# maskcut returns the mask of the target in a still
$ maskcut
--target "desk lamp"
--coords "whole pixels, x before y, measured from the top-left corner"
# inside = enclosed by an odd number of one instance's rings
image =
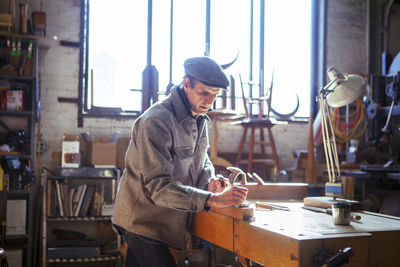
[[[329,107],[341,107],[349,104],[358,98],[365,89],[365,81],[362,76],[355,74],[344,74],[335,68],[331,66],[327,71],[330,82],[321,89],[317,98],[320,106],[321,116],[321,123],[323,142],[329,181],[325,186],[325,195],[335,198],[343,196],[343,187],[341,179],[340,169],[336,145],[335,136],[333,130]]]

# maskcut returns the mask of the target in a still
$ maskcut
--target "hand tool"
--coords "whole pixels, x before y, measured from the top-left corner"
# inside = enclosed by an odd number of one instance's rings
[[[302,208],[308,210],[321,213],[325,213],[331,215],[332,215],[332,210],[331,208],[325,209],[316,207],[308,206],[302,206]],[[351,213],[350,216],[351,220],[355,220],[356,221],[361,220],[361,216],[357,214]]]
[[[281,210],[290,211],[290,209],[288,207],[274,204],[270,203],[262,203],[256,202],[255,206],[257,207],[255,208],[260,208],[273,210],[274,209]]]
[[[225,182],[225,177],[221,176],[223,175],[217,174],[216,177],[217,177],[219,182],[220,182],[222,188],[226,188],[224,187],[229,185]]]

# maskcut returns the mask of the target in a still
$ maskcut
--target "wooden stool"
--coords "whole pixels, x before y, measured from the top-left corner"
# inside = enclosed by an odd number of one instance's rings
[[[219,110],[214,110],[207,113],[207,115],[211,118],[212,126],[212,135],[210,153],[210,159],[213,164],[213,165],[218,166],[224,167],[224,168],[232,166],[232,164],[227,160],[223,158],[218,156],[218,147],[217,149],[218,141],[218,137],[217,122],[220,121],[226,121],[233,120],[238,116],[237,112],[233,110],[223,109],[217,109]]]
[[[264,170],[266,166],[271,166],[275,167],[278,176],[278,180],[281,181],[281,178],[279,161],[275,143],[271,129],[276,123],[272,123],[270,119],[260,118],[262,119],[254,118],[249,119],[245,119],[237,123],[232,124],[240,124],[244,129],[244,131],[240,141],[239,150],[236,159],[236,165],[243,164],[248,164],[247,172],[251,173],[253,163],[258,163],[264,165]],[[251,131],[250,140],[248,144],[249,146],[249,150],[248,159],[242,159],[242,154],[244,146],[246,142],[247,132],[250,127]],[[254,146],[259,144],[261,149],[261,159],[253,159]],[[273,159],[268,159],[265,150],[267,146],[271,147]],[[260,130],[260,140],[256,142],[254,137],[256,128]],[[267,129],[269,142],[264,140],[264,129]],[[266,177],[266,170],[264,174]]]

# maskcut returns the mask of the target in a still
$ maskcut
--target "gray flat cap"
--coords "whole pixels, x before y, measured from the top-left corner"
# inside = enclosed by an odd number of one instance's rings
[[[206,85],[206,86],[225,89],[229,86],[229,82],[221,66],[209,57],[196,57],[190,58],[185,60],[184,64],[185,74],[191,76]]]

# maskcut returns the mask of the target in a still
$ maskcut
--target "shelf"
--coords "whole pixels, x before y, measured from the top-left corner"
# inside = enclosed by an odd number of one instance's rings
[[[0,116],[32,116],[35,114],[31,111],[12,111],[4,110],[0,110]]]
[[[22,159],[31,159],[32,157],[32,155],[28,155],[24,154],[23,155],[19,155],[19,158]]]
[[[6,194],[7,198],[25,197],[29,196],[30,195],[30,191],[24,190],[9,190],[11,191],[6,191]],[[2,190],[0,193],[0,196],[2,196],[3,192]]]
[[[21,160],[30,160],[32,159],[32,155],[26,154],[19,154],[19,152],[11,151],[13,152],[0,152],[0,156],[16,156]]]
[[[311,188],[325,188],[325,183],[308,183],[308,187]]]
[[[22,235],[6,235],[6,240],[17,240],[26,239],[30,236],[26,234]]]
[[[101,216],[103,209],[102,203],[112,203],[115,201],[116,185],[120,175],[120,170],[113,168],[97,168],[84,167],[80,168],[61,168],[58,172],[54,173],[50,176],[46,176],[44,183],[42,216],[43,222],[42,240],[43,262],[48,264],[63,263],[69,265],[81,263],[96,265],[94,262],[115,261],[119,259],[120,251],[121,238],[116,231],[112,229],[112,216]],[[62,240],[53,229],[60,229],[60,233],[71,231],[76,232],[76,234],[71,234],[70,241],[78,241],[49,248],[48,240]],[[84,248],[79,246],[81,238],[85,240],[96,240],[96,252],[83,251]],[[78,208],[79,210],[78,214],[85,215],[85,217],[79,216],[60,216],[60,207],[64,210],[71,211],[71,201],[72,198],[72,212],[62,213],[66,215],[76,214]],[[66,176],[56,176],[57,173],[68,175]],[[84,231],[88,227],[93,228],[91,231]]]
[[[50,176],[46,178],[52,180],[70,180],[74,179],[87,180],[112,180],[119,179],[116,177],[94,177],[76,176]]]
[[[0,79],[6,79],[13,80],[30,81],[35,79],[37,77],[33,76],[22,76],[14,75],[0,74]]]
[[[47,217],[47,221],[111,221],[112,217],[110,216],[103,216],[99,217]]]
[[[37,119],[39,112],[39,100],[38,61],[39,57],[38,38],[31,36],[4,32],[0,32],[0,36],[21,37],[21,56],[13,58],[12,59],[18,60],[18,67],[10,63],[17,63],[8,58],[12,54],[5,48],[1,48],[0,53],[3,59],[3,65],[8,63],[19,69],[24,67],[22,63],[24,55],[27,55],[27,50],[29,46],[29,40],[32,40],[32,57],[29,63],[29,67],[32,67],[28,75],[17,75],[21,72],[7,71],[3,70],[0,74],[0,80],[8,80],[11,86],[21,84],[18,88],[24,91],[24,96],[25,110],[0,110],[0,117],[1,122],[12,130],[24,129],[25,133],[24,141],[24,150],[17,152],[1,153],[1,156],[10,155],[17,155],[23,164],[27,164],[34,172],[37,166],[37,160],[36,155],[37,149],[36,145]],[[33,266],[32,259],[33,251],[36,246],[38,235],[34,234],[35,229],[39,229],[39,220],[37,220],[37,213],[40,212],[40,197],[38,188],[40,180],[38,175],[35,171],[33,181],[27,190],[12,190],[0,192],[0,196],[10,200],[26,200],[25,230],[26,234],[20,235],[12,235],[6,236],[5,246],[7,247],[10,242],[13,248],[24,248],[21,266],[26,267]],[[5,42],[5,37],[0,37]],[[25,126],[20,125],[24,122]]]
[[[46,38],[44,37],[43,37],[35,35],[22,34],[9,32],[3,31],[1,31],[0,34],[0,36],[5,37],[15,37],[25,39],[35,39]]]
[[[118,259],[118,256],[110,255],[105,255],[103,256],[83,258],[57,258],[47,259],[47,262],[50,263],[71,263],[90,262],[109,261],[113,261]]]

